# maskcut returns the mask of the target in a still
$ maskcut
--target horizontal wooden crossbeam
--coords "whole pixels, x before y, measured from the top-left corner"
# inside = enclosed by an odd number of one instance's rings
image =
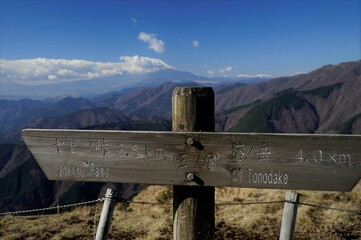
[[[23,139],[46,175],[51,180],[135,183],[185,185],[218,186],[277,189],[294,189],[340,191],[351,191],[361,177],[361,136],[357,135],[278,134],[216,133],[194,132],[158,132],[112,131],[65,130],[54,130],[24,129],[23,134]]]

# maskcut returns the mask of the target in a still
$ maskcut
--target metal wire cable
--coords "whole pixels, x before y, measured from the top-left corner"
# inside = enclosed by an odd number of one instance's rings
[[[225,202],[215,203],[216,206],[226,206],[245,205],[250,205],[269,204],[278,204],[287,202],[297,204],[303,205],[320,208],[332,210],[340,211],[358,214],[361,214],[361,210],[350,210],[337,208],[329,207],[313,204],[301,202],[294,202],[282,200],[278,201],[274,201],[256,202]],[[162,203],[151,202],[139,201],[131,201],[124,199],[120,201],[129,204],[131,203],[136,204],[159,205],[171,206],[174,204]]]
[[[153,205],[159,205],[170,206],[174,205],[172,203],[168,203],[154,202],[138,201],[133,201],[122,198],[118,199],[119,202],[122,202],[128,204],[138,204]]]
[[[313,204],[301,202],[298,203],[301,205],[309,206],[313,207],[325,209],[334,210],[339,211],[352,213],[359,214],[361,215],[361,210],[352,210],[344,209],[329,207]]]
[[[214,205],[219,206],[226,206],[230,205],[228,206],[237,205],[248,205],[265,204],[273,204],[284,203],[285,201],[281,200],[283,201],[274,201],[258,202],[231,202],[217,203]]]
[[[288,202],[290,203],[303,205],[313,207],[332,210],[346,212],[356,214],[361,214],[361,210],[353,210],[345,209],[330,207],[314,204],[303,202],[294,202],[282,200],[283,201],[276,201],[254,202],[223,202],[215,203],[216,206],[228,206],[245,205],[249,205],[272,204],[276,204]],[[14,215],[19,214],[39,212],[41,211],[52,210],[60,208],[65,208],[90,204],[104,201],[104,198],[83,202],[65,205],[37,209],[8,212],[0,213],[0,215]],[[120,198],[116,201],[121,202],[128,204],[133,204],[156,205],[171,206],[174,204],[170,203],[151,202],[143,201],[133,201],[122,198]]]
[[[31,213],[43,211],[52,210],[61,208],[65,208],[77,206],[86,205],[99,202],[104,201],[104,199],[95,199],[97,200],[93,200],[84,202],[69,204],[65,205],[61,205],[52,207],[43,208],[27,210],[16,211],[10,212],[6,212],[0,213],[0,217],[2,215],[14,215],[18,214]]]

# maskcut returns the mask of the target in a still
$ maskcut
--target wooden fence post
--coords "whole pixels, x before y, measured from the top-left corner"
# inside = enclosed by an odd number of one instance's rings
[[[215,191],[214,187],[195,186],[173,186],[173,240],[203,239],[214,239],[215,219]],[[213,132],[215,124],[214,107],[214,93],[212,88],[192,87],[178,87],[174,89],[172,99],[172,127],[173,131],[180,131],[184,132],[191,131],[202,131]],[[190,173],[184,177],[191,181],[196,176],[196,173]],[[190,138],[188,144],[194,141]]]
[[[98,240],[106,240],[108,235],[108,231],[110,226],[113,214],[114,208],[116,204],[116,195],[113,190],[108,188],[106,191],[105,198],[98,226],[95,239]]]
[[[286,192],[285,199],[281,228],[280,233],[280,240],[289,240],[293,239],[296,222],[298,205],[299,199],[299,195],[298,193],[290,192]]]

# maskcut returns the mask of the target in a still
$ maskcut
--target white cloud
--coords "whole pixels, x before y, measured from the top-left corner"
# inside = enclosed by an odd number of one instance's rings
[[[209,76],[214,76],[215,72],[212,70],[208,70],[207,72]]]
[[[223,74],[228,72],[232,71],[233,68],[231,66],[228,66],[224,67],[220,69],[219,68],[219,72]]]
[[[57,76],[52,74],[49,74],[48,76],[48,80],[53,80],[57,79]]]
[[[144,57],[135,55],[136,56],[121,56],[119,62],[97,62],[74,59],[76,60],[54,59],[41,58],[20,60],[6,60],[0,59],[0,79],[7,81],[12,81],[20,84],[33,85],[39,85],[55,83],[68,82],[80,80],[89,80],[117,75],[125,73],[138,74],[156,72],[163,69],[173,69],[173,67],[160,60],[161,59]]]
[[[157,35],[152,33],[149,34],[144,32],[140,32],[138,36],[138,39],[144,42],[148,43],[148,47],[154,51],[158,53],[163,53],[165,49],[165,44],[163,40],[157,39]]]
[[[136,55],[134,56],[124,56],[120,57],[122,67],[126,72],[133,73],[145,73],[154,72],[158,71],[162,69],[173,69],[173,67],[167,64],[161,60],[157,58],[153,58],[143,57]]]
[[[200,42],[197,40],[193,40],[192,42],[192,46],[196,48],[198,48],[200,46]]]
[[[258,74],[252,75],[244,74],[240,74],[236,76],[239,78],[271,78],[272,76],[273,75],[263,74]]]

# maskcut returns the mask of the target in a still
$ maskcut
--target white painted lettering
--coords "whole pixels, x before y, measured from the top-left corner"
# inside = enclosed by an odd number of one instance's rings
[[[287,174],[283,173],[279,170],[275,173],[274,174],[274,170],[268,171],[257,172],[252,169],[248,169],[249,174],[248,175],[248,182],[254,184],[268,184],[281,185],[285,185],[287,184],[289,179]]]

